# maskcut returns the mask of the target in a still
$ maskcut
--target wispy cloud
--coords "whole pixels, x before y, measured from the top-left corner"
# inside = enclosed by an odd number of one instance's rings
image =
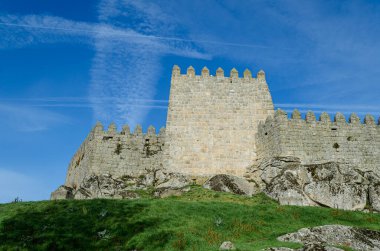
[[[17,48],[35,44],[46,43],[69,42],[89,42],[90,35],[93,31],[93,26],[82,22],[74,22],[60,17],[29,15],[25,16],[9,15],[0,16],[0,34],[2,34],[2,38],[0,41],[0,49]]]
[[[39,108],[34,108],[29,106],[6,104],[0,104],[0,115],[2,118],[2,126],[9,128],[15,129],[19,131],[30,132],[41,131],[46,130],[50,128],[55,125],[69,123],[70,119],[67,117],[58,113]]]
[[[137,100],[150,100],[154,98],[156,85],[162,71],[160,61],[163,55],[170,54],[196,58],[209,58],[209,55],[202,52],[190,41],[180,38],[169,37],[167,32],[176,28],[170,17],[163,14],[158,6],[152,3],[146,4],[133,1],[102,1],[99,5],[99,20],[105,24],[118,25],[119,29],[123,29],[132,31],[140,36],[145,42],[127,41],[118,42],[105,40],[100,36],[96,36],[95,48],[96,54],[93,61],[91,90],[90,94],[95,108],[95,113],[105,121],[115,120],[118,124],[127,123],[133,126],[143,121],[149,110],[142,107],[147,105]],[[113,107],[98,105],[96,97],[116,97],[108,103]],[[139,22],[134,22],[131,18],[139,18]],[[147,38],[155,38],[147,44]],[[121,99],[124,99],[124,103],[117,102]]]
[[[128,14],[127,9],[135,6],[122,1],[102,1],[99,7],[99,23],[92,23],[76,22],[58,17],[46,16],[0,16],[0,33],[5,34],[4,39],[0,43],[0,48],[19,47],[37,43],[64,42],[81,42],[90,43],[96,51],[91,70],[91,83],[89,92],[91,104],[94,110],[96,119],[106,122],[114,121],[120,124],[127,123],[133,126],[143,121],[150,108],[163,108],[159,106],[147,104],[137,100],[149,100],[154,98],[156,84],[161,72],[160,60],[163,55],[172,54],[186,57],[207,59],[211,56],[199,50],[191,40],[166,36],[159,36],[160,32],[169,29],[173,24],[168,20],[161,19],[161,25],[156,24],[159,17],[150,17],[154,19],[144,21],[144,30],[139,26],[131,26],[115,21],[115,19],[125,18]],[[113,97],[105,104],[99,102],[99,97]],[[157,31],[156,35],[150,31]]]
[[[114,120],[119,124],[128,123],[132,126],[143,121],[150,108],[162,107],[156,104],[151,104],[138,100],[150,100],[155,98],[157,81],[163,72],[162,65],[163,56],[170,54],[186,57],[203,59],[220,58],[224,60],[232,60],[238,64],[258,66],[265,68],[270,75],[268,79],[274,79],[270,86],[276,98],[285,92],[294,95],[299,103],[348,103],[378,105],[377,94],[380,90],[378,85],[373,83],[380,78],[379,61],[380,52],[377,42],[380,36],[378,6],[365,2],[345,4],[337,2],[324,3],[289,0],[273,3],[265,1],[243,2],[237,5],[235,1],[167,1],[163,2],[155,1],[101,0],[98,5],[98,23],[78,22],[57,17],[32,15],[28,16],[0,16],[1,48],[17,47],[39,43],[65,42],[88,43],[93,47],[96,53],[92,61],[89,99],[95,118],[107,122]],[[106,102],[98,101],[101,97],[113,97]],[[87,104],[76,104],[76,106],[87,106]]]

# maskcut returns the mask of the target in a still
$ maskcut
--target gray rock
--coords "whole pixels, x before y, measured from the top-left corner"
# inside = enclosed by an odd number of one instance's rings
[[[278,157],[262,163],[258,167],[261,171],[261,179],[265,185],[263,190],[266,194],[275,199],[282,205],[319,206],[349,210],[363,210],[368,203],[367,198],[369,193],[370,202],[377,211],[380,206],[378,202],[380,197],[380,192],[379,185],[376,185],[361,172],[347,168],[347,166],[339,163],[333,162],[309,165],[302,165],[299,159],[292,157]]]
[[[332,208],[337,208],[347,210],[362,210],[365,208],[367,200],[367,186],[363,186],[355,184],[340,183],[318,182],[314,182],[307,185],[304,189],[306,195],[315,202],[322,206],[326,206]]]
[[[294,251],[294,249],[283,247],[270,247],[272,248],[263,249],[263,251]]]
[[[84,180],[79,188],[75,191],[74,195],[74,199],[82,199],[105,198],[130,199],[140,197],[135,193],[134,193],[132,189],[128,184],[126,178],[113,178],[112,175],[106,174],[102,175],[92,175]]]
[[[63,185],[61,186],[53,192],[51,194],[51,198],[49,199],[54,200],[71,199],[75,198],[74,197],[73,192],[73,188],[71,188]]]
[[[320,244],[316,244],[306,243],[303,248],[298,249],[294,249],[283,247],[274,247],[266,249],[263,250],[265,251],[344,251],[343,249],[332,247],[327,246]]]
[[[344,251],[344,250],[339,248],[327,246],[322,244],[310,243],[306,243],[303,248],[299,249],[296,250],[299,251]]]
[[[262,171],[261,177],[266,186],[265,185],[264,191],[267,195],[277,200],[280,204],[285,205],[312,206],[316,206],[317,204],[307,196],[303,190],[304,184],[309,182],[309,178],[302,166],[298,158],[290,157],[271,158],[268,162],[264,162],[259,167]]]
[[[370,186],[369,184],[369,189],[368,194],[369,204],[372,210],[380,211],[380,177],[372,172],[369,172],[365,174],[365,177],[369,180]]]
[[[172,196],[179,196],[186,192],[188,192],[190,189],[190,187],[185,187],[181,188],[159,188],[155,190],[154,196],[157,197],[164,198]]]
[[[177,189],[185,187],[191,184],[190,179],[184,175],[179,173],[166,172],[161,170],[159,174],[160,175],[155,187],[161,189],[163,188],[168,189]]]
[[[246,195],[251,196],[261,191],[259,190],[258,186],[254,183],[248,182],[246,179],[230,175],[223,174],[219,174],[219,175],[214,176],[207,180],[203,186],[204,188],[209,189],[220,192],[227,192],[242,195]]]
[[[369,201],[370,206],[371,204],[371,209],[378,211],[380,211],[380,185],[372,185],[370,186],[369,187],[369,195],[368,193]]]
[[[309,228],[303,228],[296,232],[288,234],[278,237],[279,241],[303,243],[306,244],[303,250],[325,250],[327,249],[304,249],[308,247],[325,246],[349,246],[349,247],[359,251],[373,251],[380,250],[380,232],[376,231],[357,228],[348,226],[338,225],[327,225],[323,226]],[[331,248],[327,250],[339,250]]]
[[[226,241],[222,243],[219,249],[220,250],[236,250],[236,249],[233,243],[229,241]]]
[[[338,163],[332,162],[319,164],[305,166],[309,176],[310,176],[310,183],[305,185],[304,190],[306,195],[312,200],[321,205],[333,208],[336,208],[348,210],[361,210],[365,208],[367,200],[367,185],[363,184],[364,178],[358,173],[354,171],[349,175],[340,171]]]
[[[93,174],[84,178],[77,189],[62,186],[53,193],[52,194],[52,199],[62,198],[63,199],[67,198],[82,199],[104,198],[125,199],[132,199],[140,197],[135,191],[138,190],[144,190],[153,188],[156,190],[155,195],[158,197],[166,197],[174,195],[179,195],[186,191],[188,191],[186,187],[190,184],[190,179],[181,174],[166,171],[162,169],[145,169],[145,172],[134,175],[127,175],[120,177],[115,177],[110,174],[97,175]]]
[[[264,183],[269,184],[273,179],[282,175],[284,171],[284,170],[288,170],[297,169],[301,163],[300,159],[295,157],[290,156],[286,157],[278,157],[269,159],[268,161],[262,162],[258,169],[262,170],[260,178],[262,179]]]

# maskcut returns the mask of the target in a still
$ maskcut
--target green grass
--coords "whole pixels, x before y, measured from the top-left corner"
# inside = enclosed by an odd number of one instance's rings
[[[218,193],[193,186],[190,191],[182,196],[163,199],[146,198],[135,200],[114,200],[58,201],[27,202],[4,204],[0,205],[0,250],[146,250],[217,250],[222,242],[228,240],[233,242],[239,250],[259,250],[266,247],[277,246],[300,247],[300,244],[277,242],[276,237],[302,228],[328,224],[340,224],[380,230],[380,215],[313,207],[281,206],[261,193],[251,198],[223,193]]]

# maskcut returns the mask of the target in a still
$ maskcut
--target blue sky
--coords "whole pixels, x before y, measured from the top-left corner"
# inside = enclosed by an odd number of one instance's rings
[[[241,74],[246,67],[255,73],[264,68],[275,105],[286,110],[298,108],[303,112],[310,110],[334,113],[339,111],[347,115],[355,111],[361,116],[369,112],[378,118],[380,109],[380,45],[380,3],[376,1],[342,1],[254,0],[250,1],[222,0],[133,1],[121,0],[77,1],[25,0],[0,0],[0,202],[9,202],[17,196],[24,200],[48,199],[51,192],[64,182],[67,166],[72,156],[96,121],[100,119],[106,126],[113,120],[120,126],[142,124],[145,130],[151,124],[158,128],[165,125],[167,102],[169,93],[171,68],[176,63],[184,70],[192,64],[198,73],[205,64],[213,74],[220,65],[227,73],[235,66]]]

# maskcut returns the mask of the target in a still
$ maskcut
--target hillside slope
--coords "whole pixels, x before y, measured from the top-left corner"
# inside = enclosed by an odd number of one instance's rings
[[[263,248],[277,246],[300,247],[300,244],[284,243],[275,240],[279,236],[286,233],[293,232],[301,228],[329,224],[338,224],[356,226],[380,231],[380,215],[376,214],[337,210],[325,208],[311,207],[281,206],[261,193],[251,198],[223,193],[218,193],[193,186],[190,191],[181,196],[162,199],[151,198],[148,194],[142,194],[142,199],[130,200],[78,200],[27,202],[4,204],[0,205],[0,250],[217,250],[223,241],[232,241],[239,250],[259,250]]]

